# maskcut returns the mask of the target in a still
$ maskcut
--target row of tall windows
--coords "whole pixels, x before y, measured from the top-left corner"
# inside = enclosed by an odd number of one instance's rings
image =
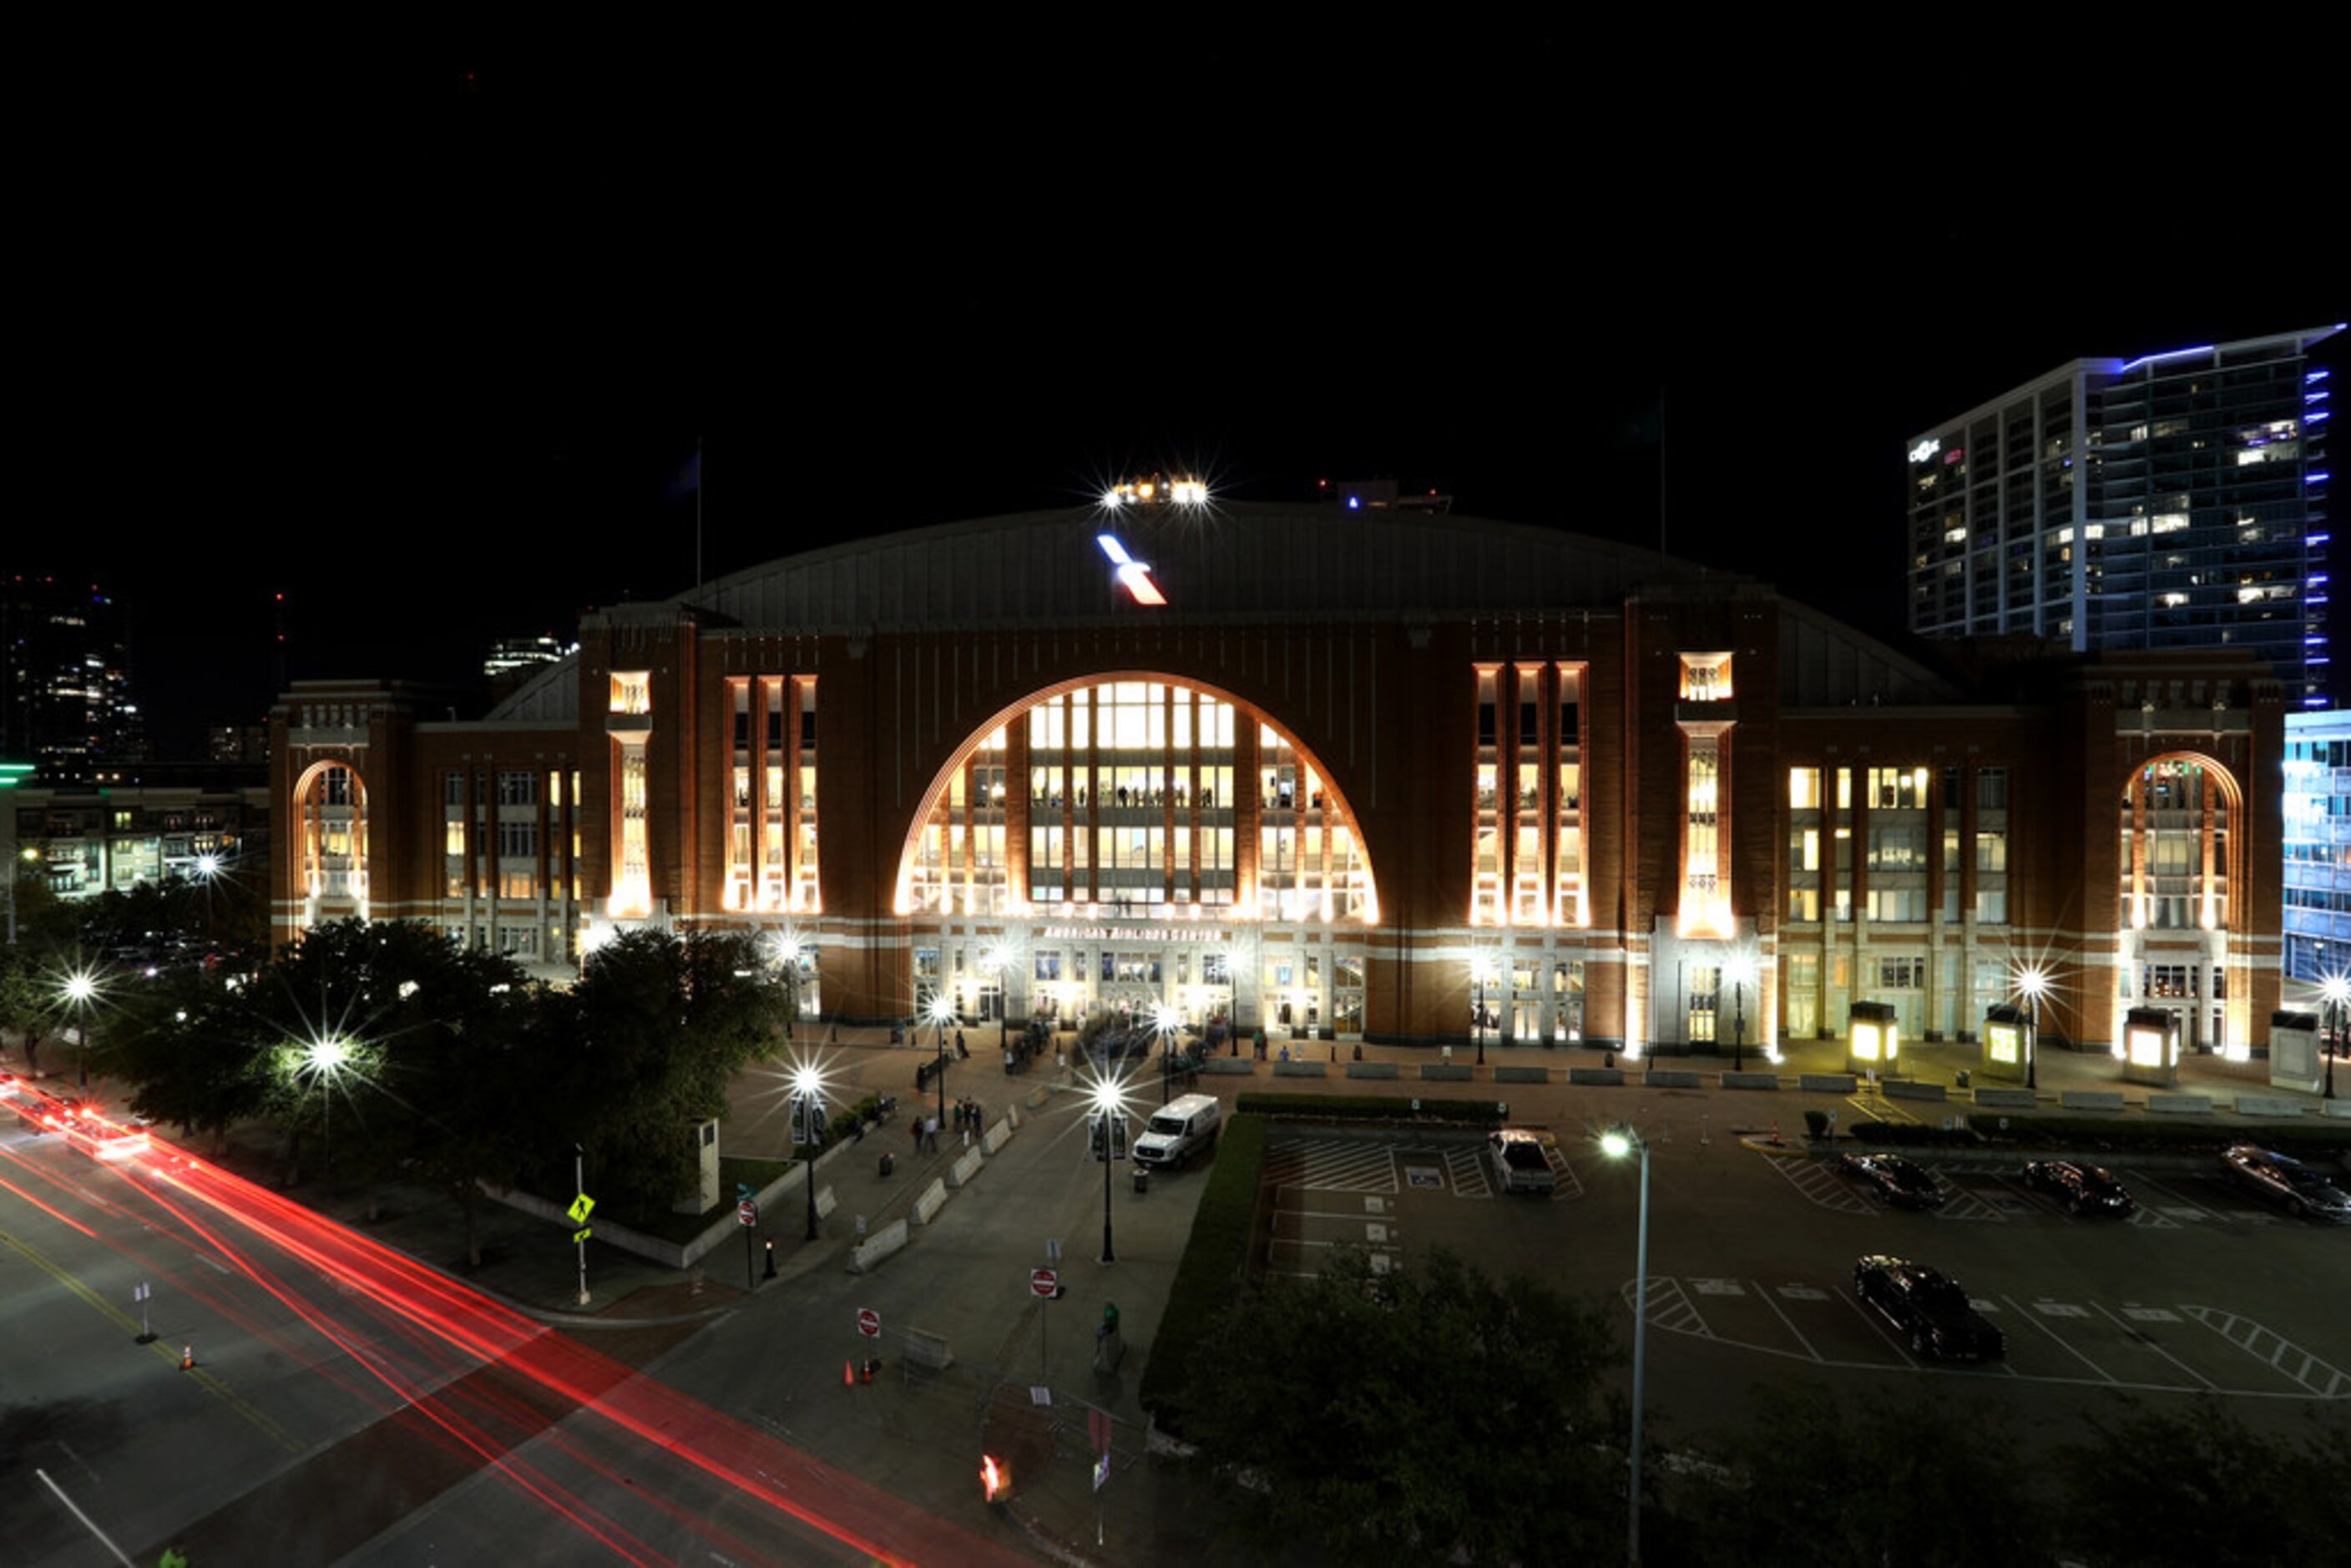
[[[1477,727],[1472,768],[1476,807],[1472,848],[1471,925],[1533,926],[1588,925],[1582,805],[1582,664],[1543,662],[1476,666]]]
[[[822,908],[818,849],[817,682],[813,676],[759,676],[728,680],[732,728],[726,881],[723,900],[729,910],[816,912]]]
[[[1831,768],[1800,767],[1790,769],[1786,919],[1796,924],[1849,922],[1858,908],[1874,923],[1923,924],[1936,915],[1956,925],[1965,911],[1979,925],[2008,922],[2008,772],[1988,767],[1973,770],[1975,827],[1970,835],[1961,830],[1963,770],[1910,767]],[[1940,873],[1940,900],[1933,894],[1937,872]]]

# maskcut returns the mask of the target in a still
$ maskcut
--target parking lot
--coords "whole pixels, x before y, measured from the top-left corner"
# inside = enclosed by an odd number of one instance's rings
[[[2022,1157],[1919,1157],[1949,1195],[1938,1210],[1891,1209],[1824,1157],[1763,1152],[1706,1134],[1656,1147],[1648,1314],[1652,1328],[1748,1362],[1755,1381],[1794,1373],[1871,1381],[1905,1376],[1961,1377],[1985,1386],[2219,1396],[2264,1405],[2351,1399],[2351,1370],[2331,1299],[2351,1267],[2351,1228],[2290,1220],[2231,1186],[2215,1167],[2116,1168],[2139,1204],[2128,1217],[2076,1215],[2023,1181]],[[1559,1186],[1549,1199],[1503,1196],[1477,1135],[1290,1130],[1269,1138],[1264,1183],[1274,1222],[1264,1264],[1271,1272],[1312,1273],[1338,1245],[1367,1250],[1375,1269],[1399,1268],[1425,1249],[1443,1244],[1492,1272],[1532,1271],[1572,1291],[1596,1291],[1632,1308],[1634,1171],[1573,1136],[1550,1150]],[[1854,1291],[1854,1260],[1872,1251],[1929,1261],[1962,1281],[1977,1311],[2006,1335],[2005,1358],[1974,1365],[1926,1362]],[[1656,1366],[1691,1368],[1652,1336]]]

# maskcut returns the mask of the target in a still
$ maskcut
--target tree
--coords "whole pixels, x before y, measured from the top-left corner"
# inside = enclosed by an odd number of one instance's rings
[[[2093,1439],[2062,1454],[2059,1467],[2069,1491],[2064,1528],[2067,1555],[2093,1564],[2149,1565],[2320,1561],[2351,1540],[2351,1496],[2342,1485],[2343,1459],[2351,1450],[2351,1424],[2340,1412],[2316,1406],[2305,1413],[2306,1429],[2294,1438],[2254,1430],[2208,1400],[2189,1406],[2144,1410],[2115,1424],[2092,1419]]]
[[[131,1107],[139,1116],[213,1136],[217,1155],[231,1124],[260,1113],[269,1103],[271,1052],[258,1033],[246,998],[217,975],[178,970],[128,993],[119,1019],[100,1035],[96,1067],[131,1085]]]
[[[1182,1404],[1184,1430],[1251,1527],[1276,1549],[1311,1538],[1338,1561],[1407,1558],[1423,1561],[1567,1561],[1623,1549],[1621,1416],[1601,1400],[1600,1375],[1619,1358],[1604,1312],[1521,1277],[1498,1282],[1442,1249],[1418,1272],[1375,1273],[1363,1253],[1341,1249],[1312,1280],[1270,1279],[1241,1290],[1209,1340],[1218,1349],[1193,1366]]]
[[[1669,1490],[1673,1506],[1670,1531],[1679,1555],[1694,1562],[1735,1564],[1779,1561],[1963,1565],[2053,1561],[2049,1497],[2040,1458],[2017,1432],[2004,1406],[1921,1392],[1855,1400],[1810,1385],[1759,1390],[1754,1421],[1721,1448],[1719,1466],[1687,1467]]]
[[[579,985],[549,1004],[565,1013],[555,1032],[570,1043],[560,1081],[570,1090],[566,1121],[600,1169],[603,1186],[669,1201],[693,1188],[693,1157],[685,1133],[690,1125],[726,1113],[732,1076],[774,1051],[789,1006],[787,988],[774,984],[749,936],[699,933],[684,937],[642,930],[616,937],[590,956]]]

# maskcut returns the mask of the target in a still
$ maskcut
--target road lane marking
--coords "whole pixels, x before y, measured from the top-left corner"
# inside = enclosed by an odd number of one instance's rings
[[[1857,1312],[1872,1329],[1892,1347],[1906,1364],[1912,1370],[1920,1370],[1920,1364],[1911,1356],[1907,1349],[1893,1333],[1881,1315],[1866,1303],[1860,1301],[1856,1295],[1849,1296],[1841,1288],[1835,1293]]]

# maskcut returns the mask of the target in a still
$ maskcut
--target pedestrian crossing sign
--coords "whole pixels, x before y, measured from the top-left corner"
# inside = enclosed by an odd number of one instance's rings
[[[584,1225],[594,1206],[594,1200],[583,1192],[577,1196],[566,1212],[575,1225]]]

